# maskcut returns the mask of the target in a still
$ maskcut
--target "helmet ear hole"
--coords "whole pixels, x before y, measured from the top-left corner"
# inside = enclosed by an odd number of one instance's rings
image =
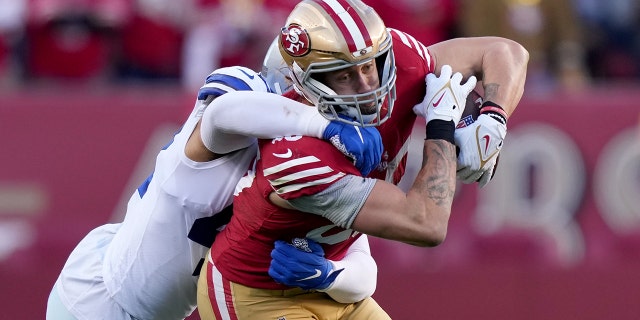
[[[310,79],[324,84],[326,83],[327,74],[326,73],[318,72],[311,75],[310,74]]]

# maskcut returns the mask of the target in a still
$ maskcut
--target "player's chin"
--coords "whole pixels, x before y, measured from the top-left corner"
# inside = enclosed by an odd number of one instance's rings
[[[373,102],[363,105],[360,106],[360,112],[361,112],[363,116],[372,116],[376,114],[377,112],[377,104],[374,102]]]

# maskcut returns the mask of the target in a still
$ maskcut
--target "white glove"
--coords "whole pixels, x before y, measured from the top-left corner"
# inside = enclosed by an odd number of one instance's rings
[[[452,68],[448,65],[443,65],[439,78],[435,74],[431,73],[426,76],[426,93],[422,102],[414,106],[413,110],[416,114],[426,118],[427,122],[437,119],[447,121],[453,121],[456,125],[459,121],[465,108],[467,96],[475,88],[477,80],[475,76],[471,76],[464,85],[461,83],[462,79],[462,74],[458,72],[452,75]]]
[[[481,114],[475,122],[466,127],[456,129],[454,133],[455,144],[460,148],[457,164],[457,177],[464,183],[468,184],[478,181],[480,187],[485,186],[492,178],[495,165],[505,137],[507,129],[506,125],[485,114]]]

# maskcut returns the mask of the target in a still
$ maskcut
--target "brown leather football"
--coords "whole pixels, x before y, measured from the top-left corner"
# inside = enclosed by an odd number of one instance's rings
[[[457,128],[468,126],[476,120],[480,113],[480,108],[483,102],[483,98],[477,91],[473,90],[468,96],[466,102],[465,108],[462,115],[460,122],[458,123]]]

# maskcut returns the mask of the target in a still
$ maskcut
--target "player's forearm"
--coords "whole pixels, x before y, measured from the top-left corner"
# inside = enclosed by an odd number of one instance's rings
[[[456,168],[455,147],[452,143],[439,139],[425,140],[422,167],[409,191],[405,193],[396,186],[384,181],[377,181],[362,207],[354,218],[350,228],[373,236],[407,243],[415,246],[428,247],[436,246],[443,242],[446,235],[453,197],[455,190]]]
[[[438,139],[428,139],[424,143],[422,168],[407,195],[407,201],[418,203],[418,205],[412,206],[424,210],[415,214],[419,217],[416,222],[424,230],[422,242],[429,246],[439,245],[445,239],[455,190],[456,168],[455,145],[447,141]]]
[[[325,292],[335,300],[342,303],[355,303],[373,295],[377,285],[377,266],[375,261],[371,255],[367,235],[363,235],[349,248],[347,253],[343,259],[338,261],[331,261],[335,267],[334,270],[344,269],[331,286],[323,291]]]
[[[330,122],[320,115],[317,109],[275,94],[260,92],[231,92],[213,100],[205,111],[202,122],[210,124],[207,128],[214,137],[214,141],[219,140],[214,135],[221,135],[225,140],[232,139],[236,136],[263,138],[272,138],[291,135],[302,135],[322,138],[323,131]]]

